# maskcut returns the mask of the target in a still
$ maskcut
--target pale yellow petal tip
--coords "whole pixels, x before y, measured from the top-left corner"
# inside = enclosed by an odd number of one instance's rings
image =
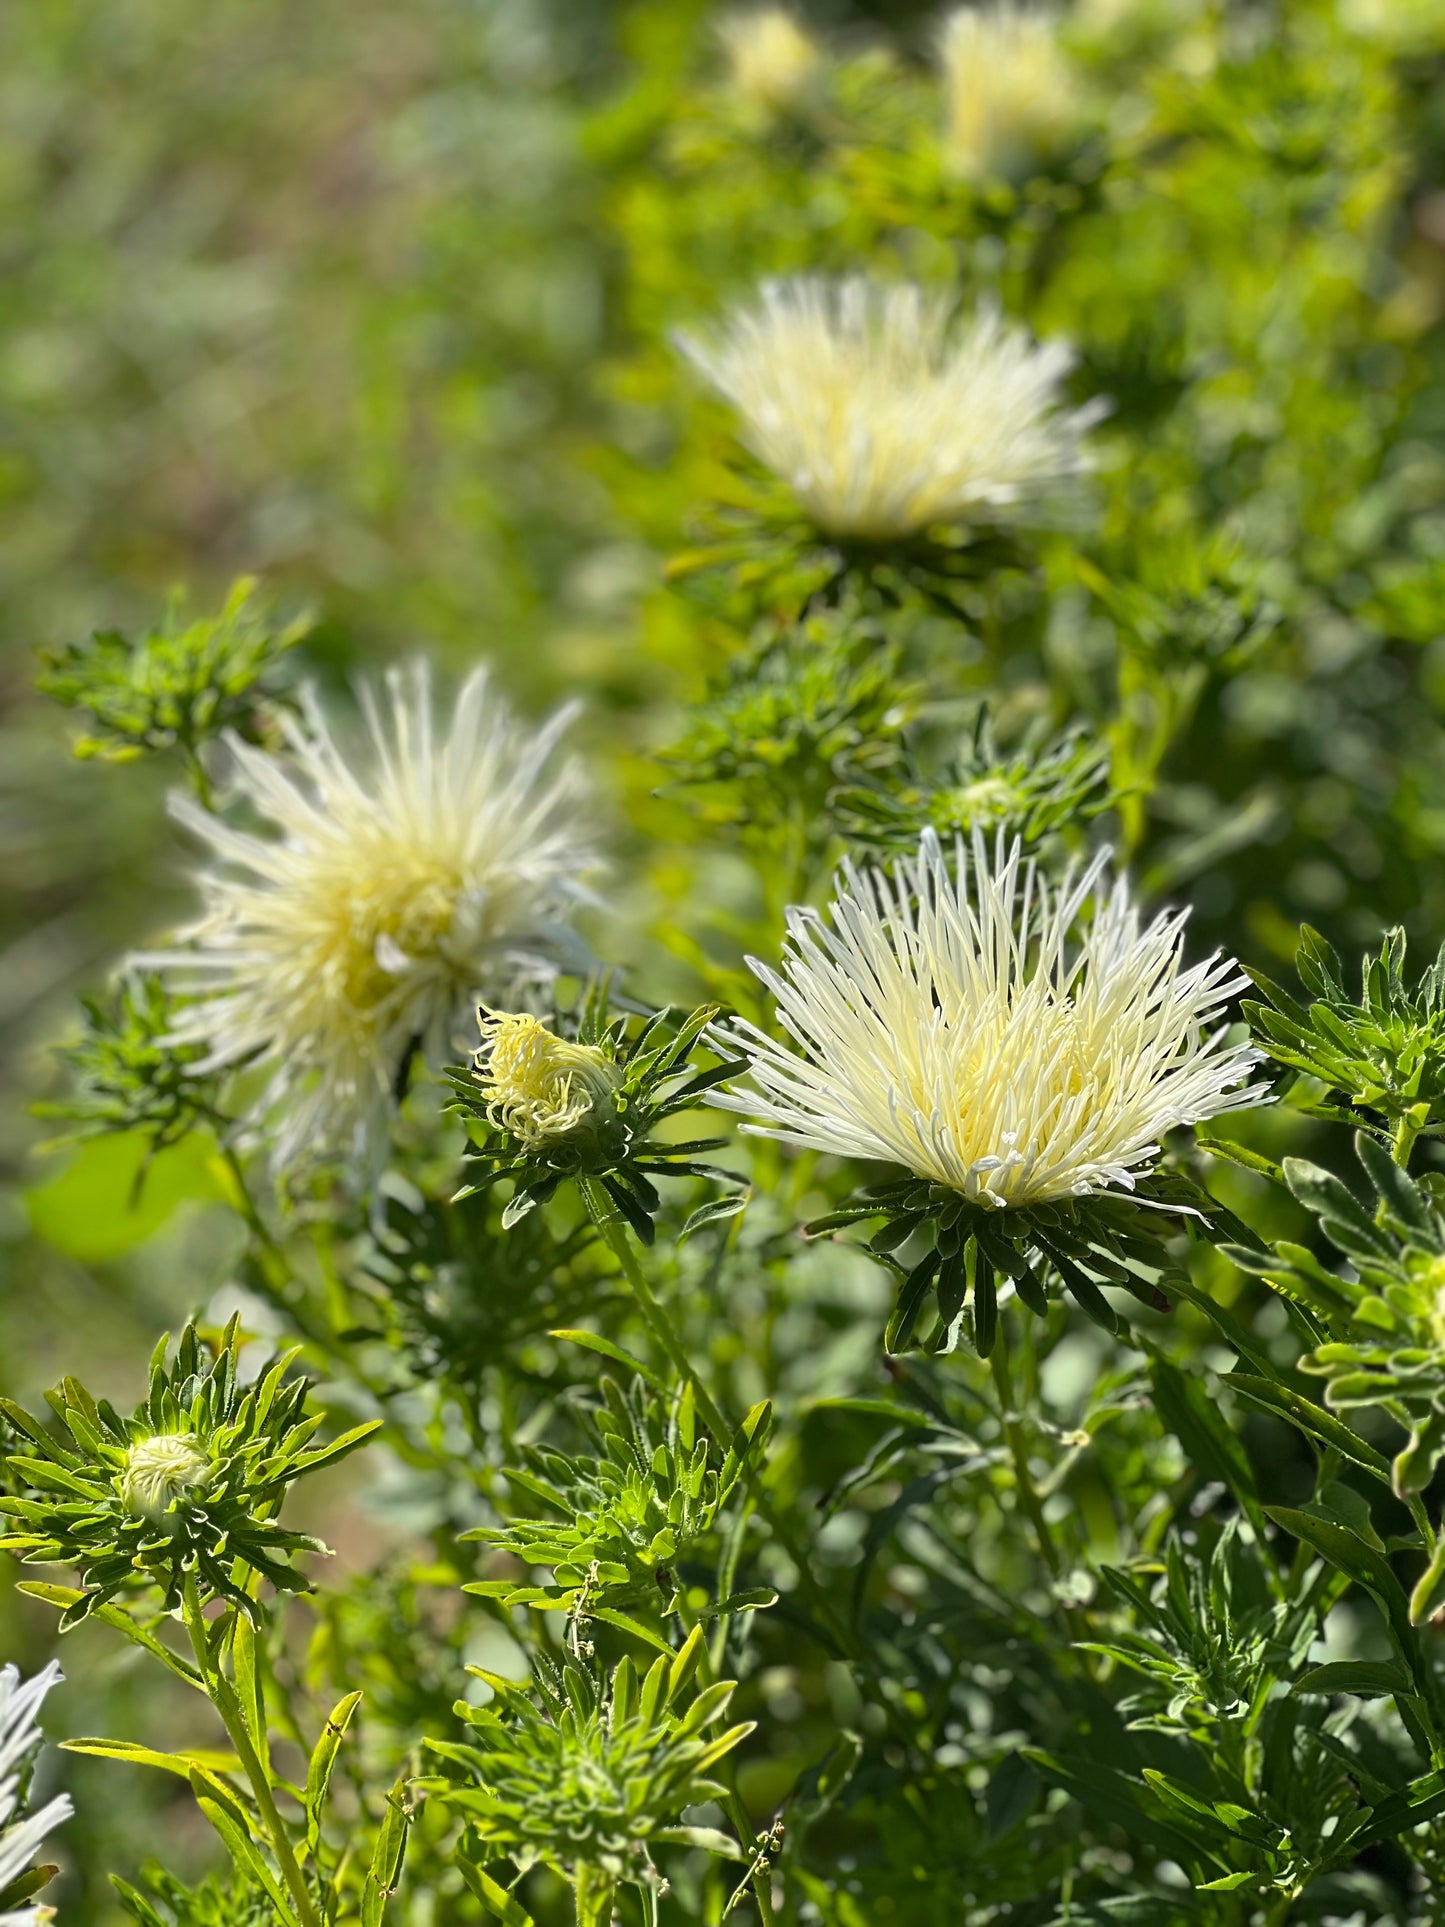
[[[528,1149],[541,1149],[596,1126],[614,1115],[616,1093],[622,1081],[620,1067],[599,1048],[558,1038],[542,1021],[528,1014],[493,1011],[483,1006],[477,1012],[482,1043],[473,1060],[491,1124],[508,1132]]]
[[[163,1517],[177,1498],[205,1489],[214,1474],[213,1462],[203,1443],[191,1434],[158,1435],[137,1441],[129,1448],[121,1483],[121,1494],[124,1504],[135,1515],[156,1521]]]
[[[823,51],[790,10],[778,7],[761,7],[730,12],[717,23],[716,35],[726,57],[729,86],[738,97],[772,113],[795,105],[806,93],[822,67]]]
[[[944,153],[953,172],[973,180],[1012,175],[1033,160],[1046,158],[1066,142],[1082,122],[1085,107],[1081,83],[1059,41],[1058,24],[1052,12],[1003,0],[1000,4],[962,6],[947,17],[938,42],[945,97]]]
[[[890,874],[845,866],[828,928],[815,917],[792,912],[781,970],[753,967],[774,995],[787,1044],[745,1025],[740,1034],[754,1088],[732,1090],[714,1100],[755,1120],[748,1128],[793,1145],[894,1164],[989,1208],[1008,1209],[1085,1197],[1100,1190],[1130,1190],[1155,1163],[1170,1129],[1261,1101],[1266,1093],[1245,1087],[1258,1053],[1225,1035],[1224,1009],[1246,982],[1233,963],[1217,956],[1190,968],[1182,963],[1183,916],[1165,912],[1145,926],[1122,880],[1109,880],[1104,856],[1051,888],[1015,844],[958,846],[955,876],[934,836],[926,835],[917,855]]]

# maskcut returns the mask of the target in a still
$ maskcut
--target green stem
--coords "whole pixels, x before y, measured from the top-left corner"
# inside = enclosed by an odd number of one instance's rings
[[[1398,1120],[1392,1146],[1393,1161],[1403,1168],[1407,1168],[1415,1140],[1428,1120],[1430,1105],[1415,1105]]]
[[[1065,1565],[1032,1475],[1028,1457],[1028,1438],[1015,1413],[1005,1331],[1001,1323],[997,1332],[990,1363],[999,1406],[1001,1426],[1010,1454],[1015,1476],[1015,1489],[1021,1506],[1032,1526],[1040,1556],[1052,1580],[1059,1581],[1064,1573]],[[1060,1601],[1060,1607],[1071,1637],[1077,1642],[1084,1632],[1076,1609]]]
[[[681,1379],[691,1386],[701,1420],[724,1452],[729,1450],[736,1428],[730,1424],[692,1364],[664,1308],[652,1290],[623,1229],[594,1180],[581,1179],[580,1186],[591,1217],[616,1258],[651,1331]],[[858,1663],[866,1659],[860,1643],[814,1579],[805,1554],[780,1517],[756,1467],[749,1460],[744,1471],[758,1510],[799,1572],[799,1582],[832,1645]]]
[[[243,1712],[228,1681],[213,1658],[197,1585],[193,1574],[186,1577],[183,1602],[185,1621],[191,1644],[209,1696],[224,1725],[249,1780],[268,1835],[277,1865],[295,1904],[302,1927],[321,1927],[321,1920],[294,1854],[286,1827],[276,1805],[268,1775],[247,1728]]]
[[[578,1865],[575,1883],[575,1902],[578,1927],[609,1927],[614,1917],[617,1883],[614,1877],[591,1863],[583,1862]]]

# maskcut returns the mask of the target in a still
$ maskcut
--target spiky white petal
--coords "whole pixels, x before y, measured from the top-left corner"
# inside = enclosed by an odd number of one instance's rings
[[[73,1809],[69,1796],[61,1794],[14,1826],[8,1825],[17,1806],[20,1765],[39,1743],[38,1713],[46,1694],[64,1677],[54,1660],[27,1682],[13,1665],[0,1666],[0,1893],[28,1870],[40,1845],[54,1828],[72,1816]],[[0,1914],[0,1927],[32,1927],[50,1916],[50,1910],[33,1904]]]
[[[432,1055],[450,1046],[452,1028],[479,995],[515,992],[520,981],[554,972],[564,917],[584,895],[579,880],[596,862],[577,768],[554,760],[570,711],[535,732],[514,722],[480,669],[465,680],[445,734],[436,725],[428,669],[422,664],[388,675],[383,698],[369,686],[361,691],[369,739],[365,754],[348,761],[314,698],[308,695],[302,721],[288,726],[287,755],[278,758],[231,738],[237,793],[275,834],[237,830],[182,797],[174,812],[213,851],[217,863],[199,876],[208,912],[171,950],[144,958],[197,1000],[182,1009],[170,1041],[204,1043],[210,1069],[255,1059],[273,1071],[255,1114],[277,1117],[276,1161],[285,1164],[308,1146],[339,1146],[384,1111],[400,1067],[418,1042]]]
[[[949,164],[959,173],[974,180],[1009,173],[1030,159],[1049,155],[1082,120],[1081,86],[1059,43],[1057,19],[1047,10],[1000,0],[998,4],[961,6],[944,23],[939,42],[945,93],[945,144]]]
[[[801,1147],[893,1163],[988,1206],[1011,1208],[1134,1186],[1138,1171],[1156,1158],[1169,1129],[1260,1101],[1262,1090],[1241,1088],[1258,1059],[1248,1045],[1229,1042],[1219,1021],[1228,1000],[1247,984],[1234,963],[1217,955],[1186,969],[1181,954],[1186,912],[1163,912],[1144,927],[1123,879],[1107,882],[1107,851],[1052,890],[1016,843],[958,845],[956,879],[935,836],[928,832],[915,856],[888,873],[845,865],[828,920],[805,908],[788,911],[788,946],[779,972],[748,959],[776,999],[779,1020],[798,1050],[744,1024],[741,1035],[754,1089],[731,1089],[712,1100],[759,1121],[743,1128]]]
[[[790,105],[804,93],[818,71],[822,58],[821,50],[792,13],[783,7],[763,6],[731,12],[718,23],[717,34],[728,62],[729,80],[734,91],[744,99],[773,113]]]
[[[909,283],[885,287],[862,278],[801,277],[771,280],[713,336],[681,335],[678,343],[711,384],[739,411],[745,442],[789,487],[814,523],[828,535],[875,540],[901,539],[937,524],[953,525],[1012,514],[1047,487],[1088,467],[1084,433],[1102,412],[1098,404],[1071,411],[1060,406],[1060,387],[1075,358],[1062,342],[1041,343],[988,307],[955,325],[951,299]]]

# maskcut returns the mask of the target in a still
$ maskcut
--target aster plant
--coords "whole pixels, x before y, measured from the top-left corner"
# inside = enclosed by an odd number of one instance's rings
[[[1058,1276],[1085,1310],[1112,1329],[1115,1319],[1099,1286],[1114,1283],[1157,1303],[1160,1273],[1175,1268],[1160,1247],[1204,1197],[1158,1163],[1169,1130],[1260,1101],[1263,1089],[1245,1086],[1257,1055],[1221,1022],[1226,1003],[1248,981],[1224,958],[1181,968],[1183,915],[1164,911],[1145,927],[1123,879],[1108,883],[1106,853],[1051,887],[1017,843],[957,842],[952,874],[937,836],[925,831],[916,855],[888,872],[844,866],[828,918],[794,909],[781,971],[753,961],[792,1045],[742,1023],[727,1034],[745,1050],[752,1089],[732,1087],[709,1100],[748,1117],[744,1129],[794,1146],[902,1166],[904,1173],[813,1225],[815,1232],[877,1217],[886,1220],[870,1248],[903,1276],[888,1347],[907,1345],[931,1289],[938,1295],[937,1343],[952,1343],[971,1288],[973,1343],[987,1356],[996,1335],[998,1283],[1042,1315],[1048,1275]],[[932,1247],[904,1266],[894,1254],[926,1234]]]
[[[479,1009],[480,1048],[473,1055],[470,1076],[452,1075],[455,1108],[467,1119],[474,1147],[465,1160],[474,1169],[458,1197],[468,1197],[502,1179],[511,1179],[512,1193],[503,1215],[504,1229],[549,1200],[564,1181],[577,1182],[593,1209],[604,1198],[644,1245],[653,1243],[660,1200],[655,1178],[703,1178],[737,1186],[737,1176],[698,1159],[726,1141],[718,1138],[682,1140],[658,1134],[663,1122],[698,1106],[704,1095],[737,1067],[726,1060],[700,1066],[693,1060],[719,1010],[714,1005],[676,1016],[668,1009],[640,1018],[611,1014],[605,988],[596,988],[569,1022],[569,1035],[528,1014]],[[742,1205],[736,1196],[699,1209],[698,1224]]]
[[[179,597],[172,602],[161,624],[135,640],[107,630],[50,654],[38,683],[54,700],[88,717],[91,731],[76,740],[76,755],[122,763],[171,748],[183,756],[204,795],[211,792],[201,751],[229,729],[252,739],[268,736],[290,701],[280,682],[286,658],[313,626],[305,616],[281,624],[272,619],[253,578],[238,580],[216,616],[189,618]]]
[[[470,1836],[459,1864],[465,1878],[492,1912],[506,1907],[507,1890],[490,1870],[500,1861],[523,1873],[540,1862],[557,1870],[573,1889],[577,1927],[610,1927],[620,1887],[631,1886],[653,1902],[663,1881],[654,1856],[664,1846],[684,1846],[745,1860],[740,1844],[718,1830],[685,1822],[683,1810],[730,1799],[712,1772],[753,1729],[748,1721],[721,1728],[737,1683],[728,1679],[690,1691],[705,1652],[700,1627],[676,1653],[659,1656],[641,1680],[631,1659],[623,1659],[606,1681],[575,1663],[540,1673],[531,1692],[492,1671],[471,1668],[495,1696],[486,1707],[457,1707],[473,1732],[469,1744],[433,1743],[434,1751],[467,1778],[435,1779],[429,1789],[466,1817]],[[529,1918],[517,1907],[514,1922]]]
[[[295,1353],[280,1355],[253,1385],[242,1385],[238,1370],[243,1338],[237,1316],[210,1351],[194,1325],[187,1327],[169,1364],[170,1337],[160,1339],[151,1363],[150,1393],[128,1420],[68,1378],[49,1397],[67,1440],[8,1399],[2,1410],[28,1448],[9,1455],[10,1474],[24,1482],[21,1496],[0,1496],[0,1507],[15,1523],[0,1544],[28,1561],[77,1567],[82,1586],[61,1617],[65,1631],[127,1591],[159,1588],[166,1611],[221,1598],[252,1617],[257,1609],[250,1574],[258,1575],[282,1591],[304,1590],[309,1583],[289,1555],[326,1550],[315,1538],[282,1528],[274,1518],[286,1489],[294,1480],[342,1458],[377,1430],[375,1421],[357,1426],[326,1445],[311,1445],[325,1414],[306,1411],[307,1381],[291,1374]]]
[[[242,1332],[237,1318],[208,1345],[195,1325],[185,1328],[170,1366],[163,1338],[152,1361],[150,1394],[128,1421],[69,1378],[50,1397],[68,1441],[9,1400],[4,1415],[28,1449],[7,1455],[7,1474],[20,1490],[0,1500],[13,1525],[0,1544],[27,1562],[76,1567],[79,1587],[37,1583],[26,1590],[60,1610],[62,1632],[92,1617],[121,1631],[138,1648],[211,1700],[234,1752],[192,1747],[171,1753],[104,1738],[70,1741],[69,1750],[149,1765],[188,1779],[198,1804],[226,1847],[244,1884],[263,1893],[280,1927],[322,1927],[353,1880],[358,1842],[338,1856],[323,1844],[321,1823],[337,1751],[361,1695],[354,1692],[334,1708],[312,1751],[299,1828],[284,1816],[277,1796],[286,1786],[271,1757],[259,1635],[266,1623],[263,1586],[288,1594],[308,1589],[292,1556],[327,1551],[317,1538],[281,1527],[274,1516],[293,1481],[341,1459],[376,1431],[376,1420],[358,1425],[326,1445],[311,1444],[325,1416],[306,1409],[307,1383],[290,1372],[295,1354],[283,1354],[248,1385],[241,1381]],[[405,1844],[405,1811],[390,1804],[370,1846],[371,1918],[378,1919]],[[193,1657],[187,1661],[156,1633],[157,1609],[183,1623]]]
[[[724,16],[689,48],[689,10],[640,0],[609,97],[569,125],[589,9],[547,9],[481,53],[469,19],[449,60],[401,60],[361,133],[357,236],[401,192],[409,262],[401,327],[370,309],[362,468],[308,435],[276,501],[249,464],[222,541],[277,537],[326,602],[310,671],[256,594],[53,652],[42,678],[104,764],[180,760],[199,902],[189,926],[129,963],[66,1054],[67,1168],[22,1192],[0,1360],[0,1494],[25,1593],[134,1669],[76,1665],[84,1769],[181,1780],[226,1855],[203,1868],[169,1804],[82,1805],[71,1911],[94,1911],[97,1841],[116,1841],[118,1906],[137,1927],[380,1927],[393,1905],[408,1923],[973,1927],[1429,1927],[1445,1917],[1445,1551],[1441,965],[1409,975],[1402,941],[1441,938],[1438,487],[1423,427],[1438,417],[1440,288],[1428,31],[1361,5],[947,7],[895,39],[770,6]],[[92,958],[141,877],[145,777],[92,769],[53,867],[21,821],[20,874],[37,916],[8,951],[0,1002],[13,1012]],[[160,372],[165,409],[125,409],[124,468],[161,488],[69,492],[106,509],[96,554],[183,560],[207,509],[156,545],[175,462],[135,467],[152,422],[219,390]],[[28,1763],[41,1688],[0,1673],[0,1922],[44,1912]],[[442,483],[442,515],[385,512],[366,540],[288,542],[297,487],[340,458],[351,510],[389,504],[404,423],[406,488]],[[477,143],[445,137],[500,78],[520,189],[477,230],[478,196],[430,191]],[[492,616],[501,658],[445,689],[419,664],[362,684],[357,722],[329,690],[395,619],[459,662]],[[146,1304],[207,1306],[132,1416],[89,1394]],[[96,112],[32,114],[64,234],[82,212]],[[0,350],[11,400],[79,360],[23,304]],[[331,145],[346,69],[328,41],[303,113],[268,116],[268,133]],[[67,1370],[43,1419],[21,1389],[64,1319]],[[164,1153],[144,1220],[116,1194],[138,1140]],[[497,699],[512,672],[569,700],[538,726]],[[618,888],[591,899],[603,796],[617,809]],[[86,375],[79,469],[93,479],[105,394]],[[46,572],[45,608],[84,606],[98,591]],[[463,543],[450,579],[411,565],[436,538]],[[170,319],[222,314],[189,274]],[[252,454],[313,404],[297,381]],[[563,742],[580,699],[596,780]],[[61,110],[72,34],[42,93]],[[526,605],[474,607],[479,579]],[[210,371],[249,391],[248,355]]]

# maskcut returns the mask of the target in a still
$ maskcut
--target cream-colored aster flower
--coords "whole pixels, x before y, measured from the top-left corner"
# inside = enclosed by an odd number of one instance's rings
[[[772,994],[797,1051],[746,1025],[728,1035],[748,1055],[754,1091],[732,1089],[712,1100],[759,1121],[743,1128],[797,1146],[892,1163],[986,1206],[1008,1209],[1079,1197],[1110,1187],[1132,1188],[1171,1128],[1259,1101],[1262,1091],[1241,1088],[1258,1058],[1248,1045],[1228,1042],[1220,1022],[1226,1001],[1247,983],[1232,962],[1217,956],[1187,969],[1180,956],[1185,912],[1164,912],[1144,927],[1124,881],[1106,882],[1107,852],[1051,889],[1015,843],[990,854],[981,836],[957,850],[957,879],[930,832],[916,855],[888,873],[845,866],[829,919],[799,908],[788,912],[789,945],[779,972],[748,960]]]
[[[482,1044],[473,1061],[489,1123],[508,1132],[529,1149],[540,1149],[599,1121],[598,1112],[610,1116],[622,1076],[619,1066],[597,1047],[561,1039],[532,1015],[482,1010],[478,1014]]]
[[[40,1673],[25,1681],[13,1665],[0,1666],[0,1893],[13,1886],[30,1868],[38,1849],[53,1829],[71,1817],[74,1809],[68,1795],[55,1796],[47,1805],[11,1824],[18,1805],[22,1768],[41,1740],[37,1719],[45,1696],[63,1677],[57,1662],[51,1661]],[[0,1914],[0,1927],[35,1927],[53,1917],[53,1909],[31,1902]]]
[[[1089,464],[1083,434],[1102,412],[1098,404],[1071,411],[1060,406],[1060,387],[1075,358],[1061,342],[1042,344],[989,308],[955,325],[950,298],[907,284],[883,287],[863,278],[799,277],[765,282],[755,303],[736,312],[717,336],[681,335],[679,345],[715,388],[738,409],[746,443],[789,487],[816,526],[828,535],[878,541],[904,538],[934,525],[997,519]]]
[[[553,761],[566,713],[536,732],[515,723],[478,670],[462,685],[445,733],[436,726],[428,671],[419,665],[361,693],[370,742],[353,761],[344,756],[313,698],[288,733],[288,755],[279,758],[231,739],[238,796],[276,832],[266,836],[236,829],[181,798],[174,813],[214,851],[218,863],[200,876],[208,912],[175,949],[142,960],[166,971],[196,1001],[182,1008],[169,1041],[207,1045],[206,1069],[257,1061],[273,1070],[256,1115],[276,1117],[278,1164],[315,1145],[335,1147],[380,1116],[412,1050],[439,1055],[452,1045],[452,1028],[482,993],[496,994],[553,971],[563,916],[581,896],[578,880],[594,863],[577,770]]]
[[[1060,147],[1081,123],[1084,105],[1079,81],[1059,43],[1057,20],[1050,11],[1000,0],[998,4],[961,7],[946,19],[939,40],[945,95],[945,145],[948,162],[955,171],[971,180],[1006,175]]]
[[[728,14],[718,23],[717,34],[728,63],[728,78],[734,92],[747,101],[772,113],[790,106],[805,92],[821,66],[822,52],[791,12],[781,7],[757,7]]]

